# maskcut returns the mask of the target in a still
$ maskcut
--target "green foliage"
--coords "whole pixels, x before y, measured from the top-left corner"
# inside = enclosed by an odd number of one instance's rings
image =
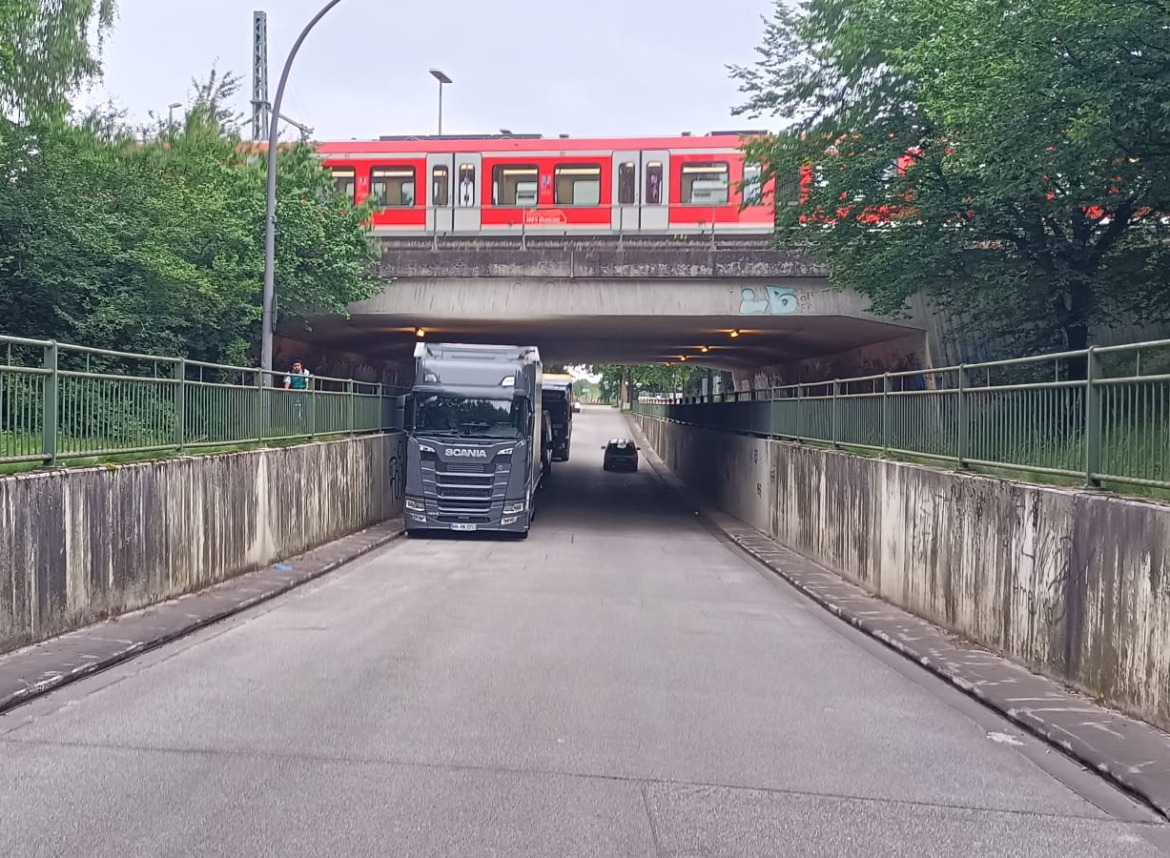
[[[608,402],[616,402],[619,397],[623,378],[628,378],[643,392],[649,394],[670,394],[690,391],[705,370],[692,364],[673,363],[669,365],[653,365],[629,366],[614,364],[596,365],[592,367],[592,372],[601,375],[599,386],[601,400]]]
[[[115,115],[96,113],[73,125],[54,120],[27,126],[7,125],[0,136],[0,162],[10,178],[0,189],[0,312],[6,331],[116,349],[183,355],[200,359],[242,363],[259,335],[265,208],[265,164],[262,156],[249,155],[238,136],[221,124],[230,118],[221,105],[236,80],[229,75],[217,84],[214,77],[174,134],[160,126],[146,144]],[[280,153],[278,180],[277,292],[282,316],[344,312],[347,304],[375,294],[377,253],[362,224],[368,213],[339,195],[307,146],[295,145]]]
[[[1092,324],[1170,320],[1170,289],[1166,289],[1167,227],[1151,212],[1170,212],[1170,33],[1165,26],[1167,0],[965,0],[933,5],[901,0],[804,0],[794,9],[779,0],[754,67],[732,69],[748,99],[737,113],[778,115],[786,122],[785,132],[750,145],[751,155],[764,161],[766,173],[788,184],[804,164],[816,165],[816,176],[802,205],[777,207],[778,240],[789,245],[798,242],[830,263],[834,283],[868,295],[876,312],[897,312],[916,294],[930,294],[985,335],[1016,349],[1083,348]],[[893,217],[884,224],[864,216],[867,212]]]
[[[96,75],[100,69],[97,56],[89,42],[90,32],[96,30],[99,39],[105,35],[114,20],[115,0],[0,0],[0,114],[38,120],[66,115],[68,108],[68,99],[80,84]]]

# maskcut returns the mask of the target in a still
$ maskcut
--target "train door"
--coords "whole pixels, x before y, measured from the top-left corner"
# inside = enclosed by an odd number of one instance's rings
[[[452,191],[453,199],[454,231],[458,233],[479,232],[481,225],[481,212],[484,198],[482,170],[482,157],[480,153],[468,154],[461,153],[455,155],[453,159],[454,170]]]
[[[455,156],[448,154],[429,154],[427,158],[427,171],[430,189],[427,201],[426,222],[427,234],[450,234],[454,228],[455,180],[454,166]]]
[[[641,165],[641,153],[637,151],[618,151],[613,154],[613,181],[612,198],[614,202],[612,213],[612,228],[619,233],[639,232],[641,226],[639,205]]]
[[[670,159],[669,152],[664,150],[648,150],[641,153],[641,177],[642,199],[640,210],[640,224],[642,232],[660,232],[665,233],[669,231],[670,173]]]

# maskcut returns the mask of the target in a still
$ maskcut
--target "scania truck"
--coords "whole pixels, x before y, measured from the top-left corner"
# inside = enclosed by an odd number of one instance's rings
[[[544,406],[550,417],[552,441],[551,457],[553,461],[568,461],[570,457],[573,415],[572,408],[573,385],[574,379],[570,374],[547,374],[543,376],[542,391]]]
[[[536,347],[419,343],[415,351],[415,379],[404,409],[407,438],[404,525],[410,536],[426,531],[496,531],[527,537],[534,514],[535,493],[548,468],[548,427],[543,417],[540,355]]]

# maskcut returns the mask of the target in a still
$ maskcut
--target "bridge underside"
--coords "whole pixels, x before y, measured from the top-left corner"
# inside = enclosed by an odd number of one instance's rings
[[[878,319],[865,312],[862,298],[829,289],[818,279],[707,281],[508,280],[501,278],[440,278],[390,283],[380,296],[353,306],[350,319],[322,318],[312,320],[305,336],[322,347],[343,349],[390,362],[410,361],[420,327],[430,341],[536,344],[545,361],[559,363],[647,363],[687,361],[724,370],[746,370],[840,353],[921,335],[921,328],[911,322]]]

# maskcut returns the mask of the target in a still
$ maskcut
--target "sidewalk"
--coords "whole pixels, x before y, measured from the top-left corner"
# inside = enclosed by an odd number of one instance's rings
[[[125,661],[275,597],[315,579],[397,538],[402,532],[401,518],[396,518],[276,564],[234,578],[199,592],[149,607],[0,656],[0,713],[72,682]]]
[[[831,613],[941,677],[1026,730],[1048,742],[1170,818],[1170,736],[1147,724],[1094,704],[1091,700],[992,652],[963,644],[940,628],[869,594],[843,577],[768,538],[764,534],[717,509],[685,487],[658,456],[632,418],[626,418],[646,461],[667,484],[679,492],[699,515],[752,556]]]

